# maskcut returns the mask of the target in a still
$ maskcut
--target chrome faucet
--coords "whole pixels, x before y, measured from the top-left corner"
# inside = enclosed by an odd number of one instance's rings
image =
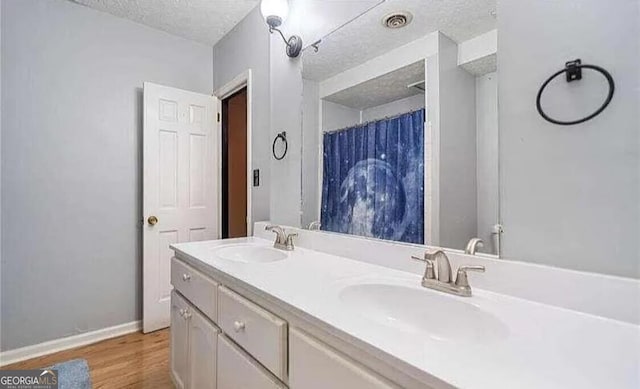
[[[274,248],[289,251],[293,251],[295,248],[293,240],[298,234],[296,233],[287,234],[284,229],[280,226],[274,225],[265,225],[265,230],[274,232],[276,234],[276,238],[273,245]]]
[[[437,281],[445,283],[451,283],[451,271],[452,273],[450,262],[447,256],[443,250],[437,250],[431,253],[426,252],[424,258],[427,261],[431,261],[434,263],[437,270]]]
[[[482,239],[478,238],[474,238],[470,239],[465,249],[465,254],[475,255],[478,249],[484,247],[484,243]]]
[[[458,268],[455,282],[451,282],[451,267],[450,262],[445,252],[441,250],[437,250],[433,252],[425,252],[424,258],[412,256],[413,259],[425,262],[426,266],[425,272],[422,281],[422,286],[431,289],[460,296],[468,297],[472,296],[472,291],[468,281],[467,272],[472,271],[485,272],[484,266],[461,266]]]
[[[321,225],[320,221],[314,221],[310,223],[309,224],[307,228],[309,230],[316,231],[320,230],[321,226]]]

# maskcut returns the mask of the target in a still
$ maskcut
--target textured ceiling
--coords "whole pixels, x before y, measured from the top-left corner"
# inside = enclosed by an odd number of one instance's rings
[[[240,21],[258,4],[260,0],[71,0],[71,1],[121,17],[189,39],[210,45],[214,44],[235,26]]]
[[[466,40],[496,28],[496,20],[492,13],[496,8],[496,0],[388,0],[325,38],[320,46],[320,51],[316,53],[309,49],[305,50],[303,60],[304,65],[303,74],[304,78],[319,81],[323,80],[398,47],[438,30],[458,42]],[[410,11],[413,15],[413,21],[403,29],[391,30],[383,27],[381,21],[384,16],[395,11]]]
[[[467,63],[460,66],[472,75],[479,76],[493,72],[497,70],[497,56],[494,52],[494,54],[489,55]]]
[[[361,110],[377,106],[418,94],[425,93],[414,87],[408,87],[408,85],[425,80],[424,67],[424,60],[416,63],[402,68],[338,92],[325,98],[326,100],[349,107]]]
[[[307,47],[360,15],[385,0],[289,0],[290,8],[290,13],[282,28],[286,36],[296,34],[301,37],[303,41],[303,46]]]

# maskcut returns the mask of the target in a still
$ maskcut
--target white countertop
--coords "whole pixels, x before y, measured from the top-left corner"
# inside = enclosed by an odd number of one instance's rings
[[[477,389],[486,388],[640,388],[640,326],[486,291],[474,288],[474,296],[470,298],[456,297],[425,289],[420,286],[420,276],[388,268],[302,248],[289,253],[287,259],[266,263],[244,263],[218,258],[214,252],[223,245],[247,243],[271,247],[272,241],[253,237],[238,239],[176,244],[171,246],[179,254],[201,262],[199,268],[206,271],[209,266],[347,335],[379,350],[391,364],[400,362],[456,387]],[[345,286],[366,282],[371,280],[411,287],[434,294],[444,299],[461,299],[491,314],[504,324],[499,337],[491,336],[480,342],[457,341],[410,331],[399,331],[373,321],[339,301],[339,293]]]

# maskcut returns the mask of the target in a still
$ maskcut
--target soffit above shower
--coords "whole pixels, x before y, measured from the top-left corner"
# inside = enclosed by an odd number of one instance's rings
[[[326,100],[352,108],[362,110],[382,105],[408,97],[425,93],[419,89],[409,86],[425,80],[424,65],[424,60],[414,64],[412,64],[338,92],[324,98]]]
[[[496,18],[492,14],[496,8],[496,0],[388,0],[327,37],[320,43],[320,53],[310,53],[304,56],[303,78],[311,80],[321,81],[385,53],[395,48],[406,44],[435,31],[440,31],[457,42],[461,42],[473,38],[496,28]],[[403,28],[393,30],[384,27],[381,22],[384,16],[397,11],[409,11],[413,16],[412,22]]]
[[[77,3],[124,18],[191,40],[209,45],[213,45],[228,32],[249,13],[252,9],[258,5],[259,0],[70,0]]]

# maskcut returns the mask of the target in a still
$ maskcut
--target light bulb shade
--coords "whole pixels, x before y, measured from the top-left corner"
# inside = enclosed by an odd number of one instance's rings
[[[289,11],[288,0],[262,0],[260,7],[262,15],[265,20],[270,27],[277,27],[283,23],[286,19]]]

